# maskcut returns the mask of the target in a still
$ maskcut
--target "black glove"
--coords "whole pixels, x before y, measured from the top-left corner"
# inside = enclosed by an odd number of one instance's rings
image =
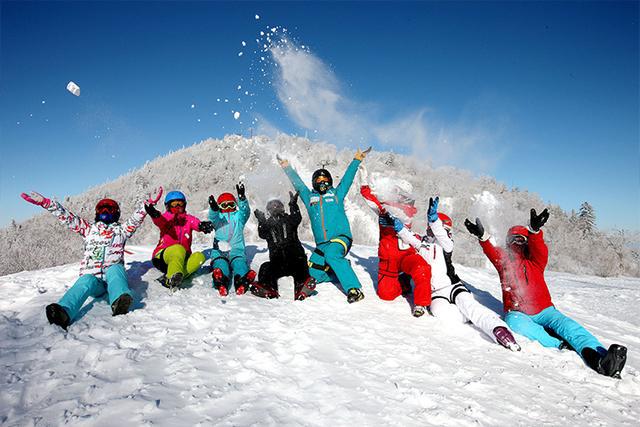
[[[215,196],[211,195],[210,195],[208,200],[210,208],[214,211],[219,211],[219,207],[216,201]]]
[[[479,218],[476,218],[476,224],[472,223],[469,219],[465,219],[464,223],[468,231],[473,235],[478,236],[476,237],[481,238],[484,234],[484,228]]]
[[[299,192],[296,191],[295,193],[289,191],[290,198],[289,205],[297,205],[298,195],[299,197]]]
[[[144,204],[144,208],[148,215],[152,218],[157,218],[161,216],[161,213],[156,209],[154,205],[150,204]]]
[[[534,232],[538,232],[542,226],[546,223],[549,217],[549,213],[546,208],[538,215],[536,214],[536,210],[532,208],[530,212],[530,227]]]
[[[199,231],[204,232],[202,233],[208,234],[212,232],[214,228],[213,223],[210,221],[201,221],[199,225]]]
[[[266,220],[266,218],[265,214],[261,211],[257,209],[255,211],[254,209],[254,214],[260,223],[261,222],[265,222]]]
[[[241,181],[237,186],[236,184],[236,189],[238,194],[238,198],[241,200],[245,200],[246,199],[245,192],[245,187],[243,183]]]

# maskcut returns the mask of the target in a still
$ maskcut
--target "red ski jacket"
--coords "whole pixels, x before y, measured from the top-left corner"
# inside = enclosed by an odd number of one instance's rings
[[[547,285],[544,278],[544,273],[548,260],[548,249],[543,238],[543,232],[534,233],[530,231],[528,238],[528,254],[509,248],[505,249],[495,247],[488,239],[480,242],[485,254],[496,268],[499,274],[502,288],[503,306],[505,312],[518,311],[530,315],[534,315],[553,305]]]

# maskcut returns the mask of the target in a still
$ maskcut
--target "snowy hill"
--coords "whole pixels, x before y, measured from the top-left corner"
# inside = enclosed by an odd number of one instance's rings
[[[629,244],[629,235],[624,233],[608,235],[595,231],[588,233],[581,231],[574,218],[558,207],[542,201],[538,195],[516,189],[511,189],[489,177],[474,177],[470,173],[454,168],[432,168],[427,161],[387,152],[373,151],[366,159],[346,200],[347,210],[356,244],[377,244],[378,234],[377,221],[358,192],[358,183],[365,177],[369,182],[384,177],[404,180],[411,185],[417,201],[418,214],[413,229],[424,230],[426,204],[430,196],[441,195],[441,210],[453,217],[457,261],[465,265],[482,266],[486,261],[476,242],[462,225],[465,218],[481,217],[487,229],[497,236],[502,236],[511,225],[528,222],[530,208],[548,206],[551,213],[545,232],[551,255],[549,270],[606,276],[621,275],[640,276],[640,251]],[[140,197],[161,185],[167,190],[180,189],[188,196],[188,212],[203,218],[207,215],[209,195],[235,191],[235,184],[242,179],[247,184],[247,196],[253,208],[263,209],[271,197],[287,198],[292,186],[275,161],[276,152],[290,160],[305,182],[310,182],[312,171],[324,165],[330,169],[337,183],[356,150],[337,150],[335,146],[306,139],[283,135],[274,140],[263,137],[247,138],[231,135],[221,140],[209,139],[158,158],[115,180],[90,189],[78,196],[66,197],[62,194],[45,194],[50,197],[58,197],[69,209],[92,220],[95,203],[102,198],[109,197],[119,201],[124,218],[132,212]],[[82,239],[58,224],[52,216],[34,208],[38,215],[20,224],[15,223],[0,231],[0,275],[64,264],[81,259]],[[157,241],[157,230],[150,221],[146,221],[130,243],[148,245]],[[248,238],[258,240],[256,220],[252,217],[245,231]],[[300,238],[312,240],[306,212],[300,230]],[[210,242],[210,237],[197,234],[196,241],[200,243]]]
[[[43,306],[58,300],[77,277],[78,263],[0,277],[0,328],[1,352],[0,423],[9,426],[67,424],[101,426],[124,425],[382,425],[397,426],[430,425],[636,425],[640,415],[640,374],[636,358],[640,351],[638,293],[640,279],[610,279],[554,273],[546,274],[557,307],[588,327],[606,345],[616,341],[629,347],[629,360],[620,380],[603,377],[587,369],[574,352],[546,349],[519,336],[523,351],[515,354],[492,343],[470,325],[447,326],[431,316],[415,319],[405,298],[386,303],[376,297],[371,277],[376,277],[376,247],[355,245],[350,256],[367,298],[350,306],[339,290],[330,284],[319,285],[319,294],[304,302],[292,302],[292,285],[288,278],[281,281],[282,300],[262,300],[249,295],[220,298],[212,288],[208,273],[192,278],[191,287],[171,294],[154,280],[160,275],[150,264],[151,246],[129,246],[134,254],[127,257],[128,278],[135,293],[135,310],[126,316],[112,317],[106,301],[96,299],[67,333],[47,322]],[[458,266],[460,276],[473,285],[477,299],[497,311],[501,310],[498,279],[493,271]],[[248,246],[253,269],[268,257],[262,244]]]

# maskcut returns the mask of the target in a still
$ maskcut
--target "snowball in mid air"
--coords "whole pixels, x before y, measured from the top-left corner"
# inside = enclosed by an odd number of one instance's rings
[[[234,119],[238,120],[240,116],[240,112],[236,111],[233,115]]]
[[[256,20],[259,20],[260,18],[260,16],[256,14],[255,17]]]

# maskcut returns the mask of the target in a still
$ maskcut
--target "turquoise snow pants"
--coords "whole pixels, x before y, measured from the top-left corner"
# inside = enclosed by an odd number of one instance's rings
[[[348,252],[348,245],[338,242],[331,241],[329,242],[321,243],[313,252],[309,260],[309,273],[318,283],[334,281],[337,279],[345,292],[352,288],[361,288],[359,281],[351,266],[350,261],[345,258]]]
[[[227,252],[214,249],[211,252],[212,268],[220,268],[225,276],[232,282],[235,275],[244,276],[248,273],[249,269],[244,251],[240,252],[231,251]]]
[[[603,345],[589,332],[577,322],[566,316],[554,307],[550,306],[534,316],[515,311],[508,312],[505,317],[505,321],[512,331],[528,338],[539,342],[546,347],[553,347],[558,348],[562,342],[548,334],[545,328],[553,330],[556,334],[568,342],[580,356],[584,348],[591,348],[600,352],[605,351]]]
[[[107,293],[109,305],[113,304],[121,295],[126,294],[132,295],[128,285],[127,277],[125,269],[122,264],[116,264],[106,268],[104,280],[90,274],[82,275],[57,303],[65,309],[71,321],[77,316],[85,301],[90,296],[96,298],[101,296]]]

